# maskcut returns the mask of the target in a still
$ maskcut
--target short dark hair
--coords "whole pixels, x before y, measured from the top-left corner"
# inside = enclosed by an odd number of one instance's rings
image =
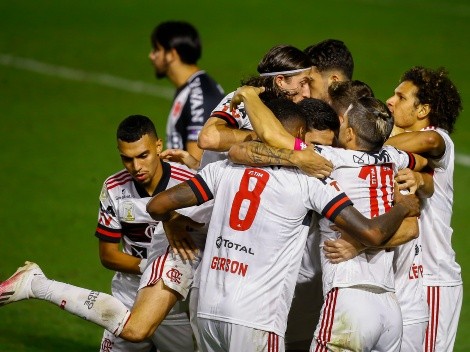
[[[307,47],[304,51],[310,58],[314,66],[321,72],[334,69],[339,70],[349,79],[352,79],[354,67],[354,61],[351,53],[343,41],[335,39],[327,39],[316,44]]]
[[[290,100],[286,98],[276,98],[267,102],[266,105],[273,113],[285,128],[289,130],[293,126],[300,123],[306,126],[306,112],[297,104]]]
[[[352,128],[358,138],[356,142],[360,150],[375,151],[381,148],[386,140],[388,139],[394,124],[394,120],[392,115],[385,103],[374,97],[362,97],[352,103],[346,113],[348,120],[348,126]]]
[[[167,51],[172,49],[176,50],[182,62],[188,64],[196,64],[200,58],[202,53],[202,47],[199,35],[195,27],[189,23],[181,21],[168,21],[161,23],[155,27],[151,35],[151,43],[153,48],[155,49],[158,43],[160,45]]]
[[[417,88],[415,107],[419,104],[427,104],[431,107],[429,115],[430,125],[442,128],[452,134],[456,120],[463,108],[460,95],[456,87],[448,77],[448,72],[445,68],[441,67],[435,70],[418,66],[416,66],[405,72],[401,78],[400,83],[410,80]]]
[[[353,80],[351,81],[342,81],[332,82],[328,88],[328,93],[330,97],[332,107],[338,115],[342,115],[347,109],[351,103],[363,97],[374,97],[374,94],[370,86],[363,82],[358,80]]]
[[[276,72],[289,71],[300,69],[308,69],[312,66],[312,62],[306,54],[299,49],[291,45],[276,45],[267,52],[258,64],[257,70],[259,74]],[[242,80],[241,85],[247,85],[259,87],[265,87],[266,91],[260,94],[260,98],[265,102],[271,99],[282,97],[286,97],[286,93],[280,90],[277,86],[274,81],[275,76],[253,76],[245,80]],[[299,73],[294,74],[283,74],[287,79]]]
[[[313,129],[321,131],[326,130],[338,131],[340,124],[339,119],[337,114],[334,110],[329,104],[322,100],[314,98],[306,98],[297,103],[306,113],[307,121],[307,129]]]
[[[154,123],[147,117],[142,115],[130,115],[121,122],[118,127],[116,135],[118,140],[126,142],[134,142],[139,140],[145,135],[155,136],[155,138],[158,138]]]

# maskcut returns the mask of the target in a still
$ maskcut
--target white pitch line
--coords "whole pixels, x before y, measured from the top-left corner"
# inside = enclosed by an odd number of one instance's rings
[[[456,154],[455,157],[455,162],[460,165],[468,167],[470,167],[470,156],[468,155],[460,154]]]
[[[174,90],[169,88],[159,86],[139,81],[130,80],[104,73],[99,73],[87,72],[72,68],[44,63],[33,59],[18,57],[0,53],[0,64],[4,66],[8,66],[35,72],[42,74],[70,80],[85,82],[89,82],[136,93],[146,94],[167,99],[172,99],[174,94]],[[455,161],[456,163],[470,168],[470,156],[463,154],[455,154]]]
[[[159,86],[139,81],[130,80],[104,73],[92,72],[86,72],[81,70],[40,62],[33,59],[18,57],[0,53],[0,64],[2,65],[30,71],[45,75],[57,77],[65,79],[83,82],[89,82],[122,90],[137,93],[146,94],[171,100],[174,94],[174,89]]]

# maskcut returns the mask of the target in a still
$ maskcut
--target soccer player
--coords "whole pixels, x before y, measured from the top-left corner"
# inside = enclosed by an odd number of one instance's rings
[[[372,207],[373,217],[379,213],[379,202],[387,202],[384,207],[390,206],[390,190],[393,186],[393,169],[398,168],[390,163],[395,162],[403,168],[410,161],[406,153],[397,153],[395,149],[389,150],[380,148],[390,132],[393,125],[393,120],[383,103],[371,97],[367,97],[369,93],[366,84],[362,89],[358,89],[359,83],[345,82],[336,84],[343,87],[330,86],[330,91],[334,90],[333,96],[349,106],[346,113],[342,112],[339,140],[340,145],[349,149],[366,150],[366,155],[363,151],[343,150],[330,149],[326,147],[318,147],[332,159],[335,166],[334,172],[342,181],[351,196],[363,211],[366,206],[370,207],[377,202],[377,206]],[[323,258],[323,267],[326,278],[324,293],[333,292],[337,283],[336,278],[347,272],[356,273],[363,272],[363,276],[357,275],[348,277],[345,282],[343,277],[342,287],[365,285],[373,287],[383,291],[383,297],[393,292],[392,253],[386,253],[382,250],[375,253],[369,252],[362,267],[353,261],[346,264],[346,268],[334,267]],[[354,327],[345,327],[353,335],[361,347],[367,349],[376,344],[379,350],[395,350],[399,347],[401,330],[401,320],[398,313],[391,325],[396,329],[389,337],[390,344],[386,345],[384,341],[366,340],[367,333],[358,325]],[[338,313],[330,305],[327,320],[323,311],[323,324],[330,323],[330,326],[323,325],[318,327],[314,343],[319,348],[326,348],[331,345],[329,341],[347,340],[337,336],[342,335],[341,326],[333,326],[333,335],[317,336],[323,332],[318,329],[331,330],[333,323],[333,316],[345,309],[344,306],[338,306]],[[248,109],[253,113],[249,116],[263,116],[265,125],[273,127],[272,119],[267,120],[267,112],[254,114],[251,110],[251,100],[256,97],[249,91],[242,95]],[[351,182],[353,174],[366,169],[370,170],[371,185],[367,179],[368,174],[364,174],[365,181],[358,180]],[[322,230],[323,243],[326,239],[337,238],[330,232],[328,222]],[[365,311],[357,310],[353,313],[349,311],[348,316],[352,319],[359,318]],[[374,168],[388,170],[389,174],[374,172]],[[260,161],[264,155],[254,155],[251,160]],[[357,300],[366,293],[359,291],[355,291]],[[411,239],[408,237],[395,239],[393,243]],[[374,267],[373,261],[381,262],[386,265]],[[343,348],[358,347],[344,342]],[[241,146],[234,146],[229,153],[232,157],[232,150],[241,149]],[[377,193],[374,198],[369,192],[370,188]],[[365,93],[366,97],[357,98],[357,94]],[[348,296],[350,292],[343,290],[341,295]],[[245,149],[250,149],[249,143],[245,143]],[[365,205],[364,198],[372,200]],[[397,312],[397,306],[388,310]],[[420,163],[425,164],[425,160],[420,158]],[[373,189],[380,186],[380,191]],[[242,153],[238,152],[238,160]],[[382,332],[378,331],[379,336]]]
[[[46,278],[37,264],[28,262],[9,279],[0,285],[0,305],[31,298],[49,301],[66,311],[104,327],[110,333],[105,333],[101,350],[131,351],[152,348],[152,341],[156,341],[160,351],[194,351],[191,330],[187,317],[170,311],[179,299],[185,298],[193,273],[182,272],[172,261],[164,234],[152,234],[157,224],[144,209],[150,197],[192,176],[192,172],[183,166],[162,162],[159,157],[162,145],[151,120],[144,116],[134,115],[123,120],[117,129],[118,147],[125,169],[106,180],[100,197],[101,207],[97,236],[101,239],[100,252],[102,260],[107,267],[120,271],[113,280],[113,291],[116,297],[100,292],[74,286]],[[195,236],[200,225],[182,216],[176,216],[174,220],[184,230],[186,225],[193,227]],[[164,337],[158,331],[155,339],[154,332],[168,315],[167,321],[163,323]],[[118,241],[123,238],[123,253],[118,251],[117,244],[109,241]],[[149,258],[139,281],[146,250]],[[134,346],[113,336],[133,342],[146,342]],[[201,228],[201,241],[205,241],[205,231]],[[151,235],[153,240],[149,244],[146,235]],[[171,229],[171,224],[166,225],[165,230]]]
[[[422,262],[420,236],[405,243],[396,240],[393,247],[389,245],[388,249],[394,249],[394,259],[393,264],[395,279],[395,292],[401,309],[403,322],[402,351],[419,351],[421,346],[425,327],[427,323],[428,309],[422,293],[420,273]],[[323,242],[323,248],[327,259],[336,264],[354,257],[367,248],[343,232],[341,238],[333,240],[327,240]],[[343,116],[351,102],[349,91],[361,95],[369,95],[373,93],[366,87],[352,81],[343,83],[336,83],[331,86],[329,91],[333,101],[333,105],[338,113]],[[433,192],[432,181],[430,191],[422,178],[427,180],[426,174],[421,174],[407,168],[398,171],[395,179],[399,184],[399,188],[409,190],[413,193],[417,192],[420,197],[429,197]],[[416,175],[421,178],[421,182],[418,186],[411,175]]]
[[[157,224],[146,211],[145,207],[151,197],[161,191],[193,176],[186,167],[160,161],[159,155],[162,150],[162,142],[158,137],[153,124],[146,116],[134,115],[123,120],[117,130],[117,139],[118,149],[125,169],[108,177],[104,183],[100,195],[100,208],[98,218],[98,224],[95,235],[99,238],[99,255],[103,266],[116,272],[112,280],[112,294],[131,309],[136,297],[140,282],[141,274],[145,269],[152,236]],[[178,307],[174,308],[151,337],[140,343],[132,343],[122,339],[105,330],[101,344],[101,351],[138,351],[149,350],[153,347],[163,351],[193,351],[192,333],[186,313]],[[165,237],[161,235],[156,250],[164,253],[169,245]],[[122,252],[119,248],[122,243]]]
[[[300,50],[290,45],[278,45],[271,48],[264,56],[258,65],[257,70],[260,76],[254,76],[241,83],[266,88],[265,92],[261,96],[264,102],[277,97],[285,97],[295,102],[299,101],[310,96],[310,75],[312,64],[307,55]],[[235,92],[231,92],[224,98],[214,110],[200,133],[198,141],[198,146],[206,151],[203,156],[202,167],[212,161],[226,158],[226,154],[212,153],[208,151],[227,152],[231,146],[237,143],[259,138],[253,130],[243,104],[231,106],[231,101]],[[311,153],[312,167],[317,175],[326,176],[331,170],[331,166],[328,161],[316,154]],[[299,149],[301,145],[299,140],[291,147]]]
[[[320,257],[318,218],[317,213],[313,213],[305,247],[303,251],[302,258],[293,298],[287,322],[287,327],[285,335],[286,351],[308,351],[310,346],[313,334],[318,322],[323,301],[322,286],[322,277]],[[340,127],[338,116],[329,104],[322,100],[313,98],[305,98],[297,104],[306,112],[307,124],[307,131],[305,135],[305,144],[310,145],[332,145],[336,143],[336,138]]]
[[[403,74],[393,96],[388,99],[387,103],[395,119],[395,125],[407,132],[392,136],[386,143],[411,152],[420,153],[429,158],[434,184],[434,195],[425,200],[419,222],[422,241],[423,281],[429,306],[429,322],[425,335],[424,351],[452,351],[455,340],[461,307],[463,291],[461,269],[455,258],[451,243],[452,230],[451,223],[453,196],[454,146],[450,135],[453,131],[456,120],[462,109],[461,99],[458,90],[449,78],[446,69],[440,68],[435,70],[417,66],[410,69]],[[421,328],[420,336],[424,335]]]
[[[329,178],[322,180],[307,176],[295,168],[273,167],[256,168],[233,164],[227,160],[209,164],[194,178],[154,197],[148,204],[147,211],[157,220],[165,221],[173,216],[173,210],[214,199],[214,208],[209,226],[206,248],[201,264],[202,271],[198,311],[198,320],[204,351],[256,351],[261,350],[284,351],[283,337],[286,325],[287,315],[294,288],[310,220],[308,214],[310,209],[321,213],[341,227],[347,227],[364,243],[382,243],[395,232],[405,216],[412,214],[400,203],[382,217],[367,219],[357,211],[335,181]],[[282,124],[294,136],[299,136],[305,127],[304,114],[297,105],[287,100],[267,103],[282,120]]]
[[[328,94],[328,87],[334,82],[339,82],[352,80],[354,65],[352,54],[343,41],[335,39],[327,39],[316,44],[307,47],[304,51],[312,61],[313,67],[311,73],[311,97],[320,99],[330,103],[332,102]]]
[[[151,35],[151,42],[152,48],[149,57],[155,69],[155,74],[158,79],[166,77],[177,88],[166,126],[166,140],[167,148],[184,149],[197,160],[201,159],[202,151],[197,145],[198,134],[214,108],[224,96],[224,92],[220,85],[215,81],[203,70],[199,67],[197,63],[201,56],[202,48],[200,37],[196,29],[190,23],[179,21],[166,21],[156,26]]]

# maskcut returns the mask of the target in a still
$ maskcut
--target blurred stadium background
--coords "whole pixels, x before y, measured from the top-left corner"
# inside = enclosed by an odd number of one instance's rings
[[[343,39],[352,52],[356,63],[354,78],[370,83],[378,98],[385,100],[391,95],[401,74],[414,64],[432,67],[445,66],[461,93],[466,110],[462,113],[453,136],[458,156],[455,172],[454,245],[465,283],[470,279],[470,259],[465,253],[470,247],[466,218],[470,210],[467,198],[470,192],[470,123],[467,110],[470,103],[470,68],[469,63],[470,3],[465,0],[396,0],[262,1],[258,0],[220,1],[110,1],[7,0],[0,2],[0,210],[0,280],[5,279],[27,259],[38,262],[48,276],[75,284],[109,292],[111,272],[103,268],[98,260],[97,239],[93,236],[97,218],[98,196],[104,178],[121,168],[115,142],[115,130],[120,120],[131,114],[143,114],[153,118],[162,137],[173,88],[166,80],[156,81],[147,56],[150,49],[149,32],[162,20],[179,19],[190,21],[198,28],[203,41],[203,57],[199,64],[222,84],[226,92],[234,90],[242,79],[256,72],[258,61],[271,46],[282,43],[302,48],[327,38]],[[0,351],[98,351],[102,329],[64,313],[44,302],[30,301],[0,309]],[[470,343],[465,335],[470,329],[470,295],[466,289],[455,351],[470,351]]]

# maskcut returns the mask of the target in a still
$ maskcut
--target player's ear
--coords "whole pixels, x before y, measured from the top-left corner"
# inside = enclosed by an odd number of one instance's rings
[[[277,86],[281,88],[283,87],[283,82],[284,84],[285,79],[283,75],[277,75],[276,77],[275,75],[274,82],[276,85]]]
[[[158,139],[155,141],[157,154],[160,154],[162,152],[163,148],[163,143],[161,139]]]
[[[168,62],[172,62],[176,60],[177,58],[179,61],[179,55],[175,48],[173,48],[166,51],[165,52],[166,61]]]
[[[429,105],[430,104],[420,104],[418,108],[418,118],[421,119],[428,117],[429,113],[430,113],[431,109]]]

